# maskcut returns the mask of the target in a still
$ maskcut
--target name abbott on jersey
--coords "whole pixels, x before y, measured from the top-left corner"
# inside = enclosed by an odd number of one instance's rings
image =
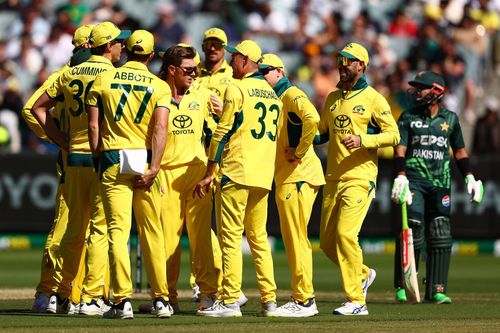
[[[148,83],[152,83],[153,78],[151,77],[146,76],[142,74],[135,73],[129,72],[116,72],[114,76],[114,79],[119,79],[123,80],[139,82]]]

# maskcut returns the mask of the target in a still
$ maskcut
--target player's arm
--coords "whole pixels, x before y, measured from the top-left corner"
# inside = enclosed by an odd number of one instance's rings
[[[289,161],[300,160],[306,153],[310,149],[318,129],[318,125],[320,121],[320,117],[315,107],[301,91],[299,95],[293,96],[293,105],[292,109],[297,116],[301,119],[302,125],[302,132],[297,147],[294,148],[288,147],[286,151],[287,157]]]
[[[397,176],[394,180],[391,192],[391,199],[396,203],[401,204],[405,202],[411,206],[412,198],[408,180],[406,176],[406,154],[409,135],[409,123],[407,120],[407,113],[402,113],[398,122],[398,127],[400,134],[400,142],[394,149],[394,165]]]
[[[316,133],[313,142],[314,145],[318,145],[323,144],[329,141],[329,134],[328,117],[330,112],[329,109],[330,108],[333,94],[331,92],[326,101],[321,114],[317,132]]]
[[[45,92],[38,98],[31,109],[31,113],[43,129],[49,138],[62,149],[68,151],[68,140],[65,134],[58,128],[53,119],[50,113],[50,109],[55,106],[57,101],[53,99]]]
[[[374,111],[372,117],[376,127],[380,128],[380,133],[376,134],[364,133],[359,134],[360,140],[360,146],[366,148],[379,148],[396,146],[400,140],[400,136],[397,125],[392,115],[391,108],[383,96],[378,95],[378,97],[374,102]]]
[[[152,121],[154,122],[151,146],[152,150],[152,158],[148,170],[142,175],[136,177],[136,186],[147,189],[151,188],[152,185],[160,169],[162,157],[164,152],[167,140],[169,108],[163,107],[156,107],[154,112]]]
[[[101,135],[100,131],[102,120],[102,114],[97,106],[86,105],[86,109],[88,114],[88,136],[91,150],[93,158],[97,158],[100,154],[100,145],[101,141],[100,137]]]
[[[470,201],[476,204],[482,203],[484,192],[484,188],[481,180],[476,180],[473,174],[470,162],[469,154],[465,148],[461,129],[457,115],[453,119],[453,124],[451,124],[450,145],[452,149],[457,166],[463,176],[467,191],[470,196]]]
[[[216,169],[216,165],[221,161],[225,145],[238,127],[236,123],[241,120],[238,116],[241,111],[243,96],[241,90],[235,85],[229,85],[225,93],[222,116],[215,130],[211,140],[208,152],[208,163],[205,175],[196,185],[193,192],[193,196],[204,197],[209,191],[213,175]]]

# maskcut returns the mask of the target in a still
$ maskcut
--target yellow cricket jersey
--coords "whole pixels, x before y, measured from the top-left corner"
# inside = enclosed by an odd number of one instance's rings
[[[86,61],[65,71],[47,90],[48,95],[52,98],[60,99],[64,98],[65,109],[68,114],[69,123],[70,145],[70,152],[81,152],[90,153],[90,147],[88,137],[88,117],[85,108],[85,99],[97,75],[103,72],[114,69],[110,60],[101,56],[93,55]]]
[[[150,123],[155,108],[160,107],[170,108],[171,91],[168,85],[147,69],[146,65],[133,61],[129,61],[119,68],[107,71],[97,76],[86,100],[86,104],[98,107],[103,114],[103,121],[101,129],[102,144],[99,150],[104,151],[126,149],[150,149],[154,123]]]
[[[226,90],[224,100],[223,113],[210,143],[208,159],[220,163],[220,174],[241,185],[271,189],[274,174],[276,150],[276,141],[278,120],[282,105],[277,95],[261,75],[257,73],[248,74],[242,79],[228,86]]]
[[[312,144],[317,130],[320,117],[316,109],[302,90],[292,85],[287,78],[283,78],[275,85],[274,89],[282,102],[283,106],[278,123],[278,136],[277,143],[275,181],[278,184],[293,183],[302,181],[317,186],[325,184],[321,162],[314,151]],[[295,155],[301,158],[300,163],[291,163],[286,159],[285,150],[289,147],[295,148]]]
[[[50,75],[40,87],[33,93],[24,106],[22,111],[22,115],[27,124],[32,131],[40,138],[46,141],[50,141],[46,134],[44,130],[35,118],[31,112],[31,110],[34,104],[42,94],[44,94],[49,87],[67,70],[70,68],[69,65],[65,65],[58,70]],[[63,112],[64,107],[64,103],[58,102],[52,112],[52,115],[60,127],[60,129],[64,131],[64,130],[61,126],[64,121],[61,117]]]
[[[212,73],[205,68],[204,63],[200,65],[201,72],[200,77],[196,80],[197,84],[210,90],[214,92],[221,100],[224,98],[224,94],[227,87],[234,79],[232,78],[233,72],[232,67],[224,60],[222,66],[217,71]]]
[[[207,91],[195,89],[189,89],[182,98],[179,104],[172,98],[170,113],[169,115],[167,145],[162,160],[162,168],[170,168],[185,165],[206,164],[207,159],[205,147],[205,138],[210,139],[215,128],[216,124],[211,115],[211,110],[210,95]]]
[[[367,84],[363,75],[351,91],[344,92],[340,90],[330,93],[326,101],[319,126],[319,131],[321,138],[320,142],[325,142],[329,140],[326,179],[333,180],[365,179],[375,183],[377,175],[377,148],[397,145],[400,138],[398,129],[386,99],[374,89]],[[350,151],[339,141],[352,134],[361,136],[361,147]]]

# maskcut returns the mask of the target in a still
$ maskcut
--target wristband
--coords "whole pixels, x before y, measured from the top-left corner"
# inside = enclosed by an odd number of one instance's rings
[[[465,178],[467,175],[472,173],[470,165],[470,159],[467,157],[457,160],[456,159],[456,163],[458,168],[462,174],[463,177]]]
[[[396,173],[406,172],[406,168],[405,159],[404,157],[395,157],[394,159],[394,163],[396,171]]]

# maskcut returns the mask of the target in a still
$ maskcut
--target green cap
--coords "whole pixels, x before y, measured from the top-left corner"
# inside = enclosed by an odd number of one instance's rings
[[[414,79],[408,82],[411,86],[422,86],[432,88],[433,84],[437,84],[445,88],[445,84],[444,80],[442,76],[432,71],[421,71],[416,75]]]

